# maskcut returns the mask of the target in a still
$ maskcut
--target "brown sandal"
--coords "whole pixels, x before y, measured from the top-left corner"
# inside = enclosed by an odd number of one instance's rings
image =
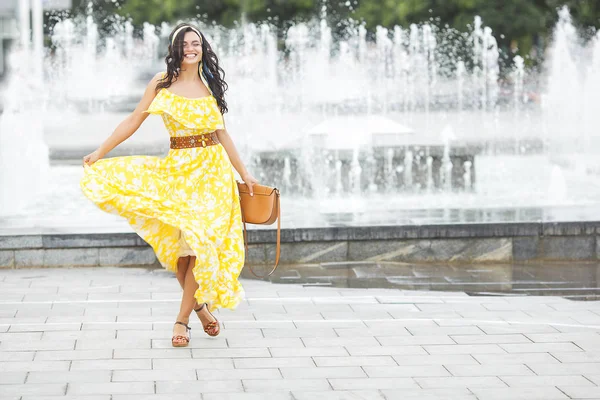
[[[216,320],[212,321],[206,324],[206,326],[203,326],[204,332],[213,337],[217,336],[220,332],[220,326],[219,322],[210,311],[210,310],[207,303],[203,303],[199,308],[194,310],[200,319],[200,317],[199,312],[205,307],[210,315]],[[214,330],[216,328],[217,328],[216,333],[212,334],[210,332]]]
[[[186,334],[188,335],[174,335],[172,338],[172,346],[175,347],[187,347],[190,341],[191,332],[191,328],[186,324],[182,322],[178,321],[174,324],[176,325],[177,324],[182,325],[186,327]]]

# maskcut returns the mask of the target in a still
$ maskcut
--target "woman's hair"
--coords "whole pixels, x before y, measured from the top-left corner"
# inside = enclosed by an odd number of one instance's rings
[[[224,71],[219,65],[218,59],[216,55],[200,30],[187,23],[182,23],[175,27],[169,36],[169,41],[168,54],[165,58],[167,69],[166,75],[157,82],[156,91],[165,88],[169,88],[172,84],[174,79],[178,77],[184,53],[183,50],[183,43],[186,32],[194,32],[200,34],[202,50],[202,68],[211,91],[216,100],[222,114],[228,111],[227,104],[224,98],[224,94],[228,87],[227,83],[224,80],[225,75]],[[172,37],[176,32],[176,38]],[[188,28],[179,29],[185,26]]]

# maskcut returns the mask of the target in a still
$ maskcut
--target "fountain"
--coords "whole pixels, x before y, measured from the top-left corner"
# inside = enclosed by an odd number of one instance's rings
[[[234,30],[198,22],[220,58],[229,82],[227,126],[250,169],[264,183],[281,185],[284,197],[293,198],[298,209],[321,210],[323,216],[350,209],[360,212],[363,205],[389,210],[476,207],[541,207],[595,204],[600,198],[600,141],[594,133],[594,110],[600,91],[600,35],[586,45],[578,39],[567,9],[561,9],[543,77],[528,70],[522,57],[516,57],[508,70],[501,70],[499,49],[493,31],[477,16],[469,35],[449,35],[449,30],[426,22],[405,27],[377,28],[372,42],[362,24],[350,22],[342,39],[334,40],[325,14],[317,21],[294,24],[282,35],[267,24],[245,24]],[[43,98],[43,131],[51,144],[51,156],[56,164],[78,163],[82,155],[92,150],[136,104],[148,79],[160,69],[170,25],[144,25],[138,36],[130,22],[115,17],[110,35],[100,35],[91,4],[86,15],[62,20],[52,27],[52,52],[45,52]],[[164,151],[165,135],[158,124],[150,125],[121,147],[122,154],[139,153],[159,154]],[[72,194],[77,192],[78,171],[62,165],[49,170],[72,181]],[[1,117],[2,127],[19,125],[10,112]],[[277,49],[278,35],[284,38],[286,52]],[[11,190],[3,183],[0,192],[6,197]],[[21,84],[24,78],[14,74],[11,82]],[[37,138],[28,142],[41,144],[41,127]],[[0,141],[12,140],[2,132]],[[318,126],[329,129],[315,133]]]
[[[19,48],[8,56],[8,67],[12,74],[2,94],[3,112],[0,118],[0,216],[19,214],[27,205],[36,202],[44,191],[49,169],[48,149],[44,142],[42,120],[44,109],[44,91],[42,81],[43,38],[42,33],[42,0],[34,0],[31,5],[31,11],[28,7],[29,2],[20,2],[21,35]],[[29,38],[29,26],[30,10],[33,24],[32,39]]]

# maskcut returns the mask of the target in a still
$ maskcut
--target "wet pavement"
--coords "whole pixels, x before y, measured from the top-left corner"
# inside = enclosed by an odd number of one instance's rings
[[[333,262],[329,263],[281,265],[270,278],[271,282],[304,284],[342,288],[391,288],[409,290],[460,291],[473,296],[480,295],[511,296],[515,295],[560,296],[575,300],[593,300],[600,299],[600,262],[554,263],[550,262],[530,264],[473,264],[469,265],[453,264],[416,264],[400,262],[358,262]],[[269,266],[254,266],[255,270],[260,276],[271,270]],[[243,276],[252,277],[246,270]]]
[[[205,336],[198,321],[192,320],[192,339],[189,347],[175,349],[170,346],[171,329],[178,307],[180,289],[172,274],[160,269],[122,268],[76,268],[0,270],[0,399],[39,400],[43,399],[126,400],[151,399],[445,399],[600,399],[600,302],[576,301],[553,295],[539,296],[517,290],[521,284],[558,286],[551,282],[577,283],[583,288],[597,286],[591,274],[593,266],[558,266],[554,274],[533,273],[527,265],[516,268],[421,266],[406,266],[401,275],[406,283],[425,289],[446,281],[445,291],[405,290],[394,288],[353,288],[294,283],[284,284],[242,279],[247,298],[235,311],[223,310],[215,314],[222,321],[223,331],[216,339]],[[448,290],[468,287],[479,280],[482,284],[509,285],[502,295]],[[355,266],[349,269],[366,283],[368,273]]]

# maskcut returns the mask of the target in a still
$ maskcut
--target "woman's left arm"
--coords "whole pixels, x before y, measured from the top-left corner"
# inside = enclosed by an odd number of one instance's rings
[[[252,185],[258,182],[247,170],[239,155],[239,154],[232,139],[225,128],[223,129],[219,129],[215,132],[217,132],[218,139],[225,149],[233,166],[236,170],[244,182],[248,185],[250,194],[253,195]]]

